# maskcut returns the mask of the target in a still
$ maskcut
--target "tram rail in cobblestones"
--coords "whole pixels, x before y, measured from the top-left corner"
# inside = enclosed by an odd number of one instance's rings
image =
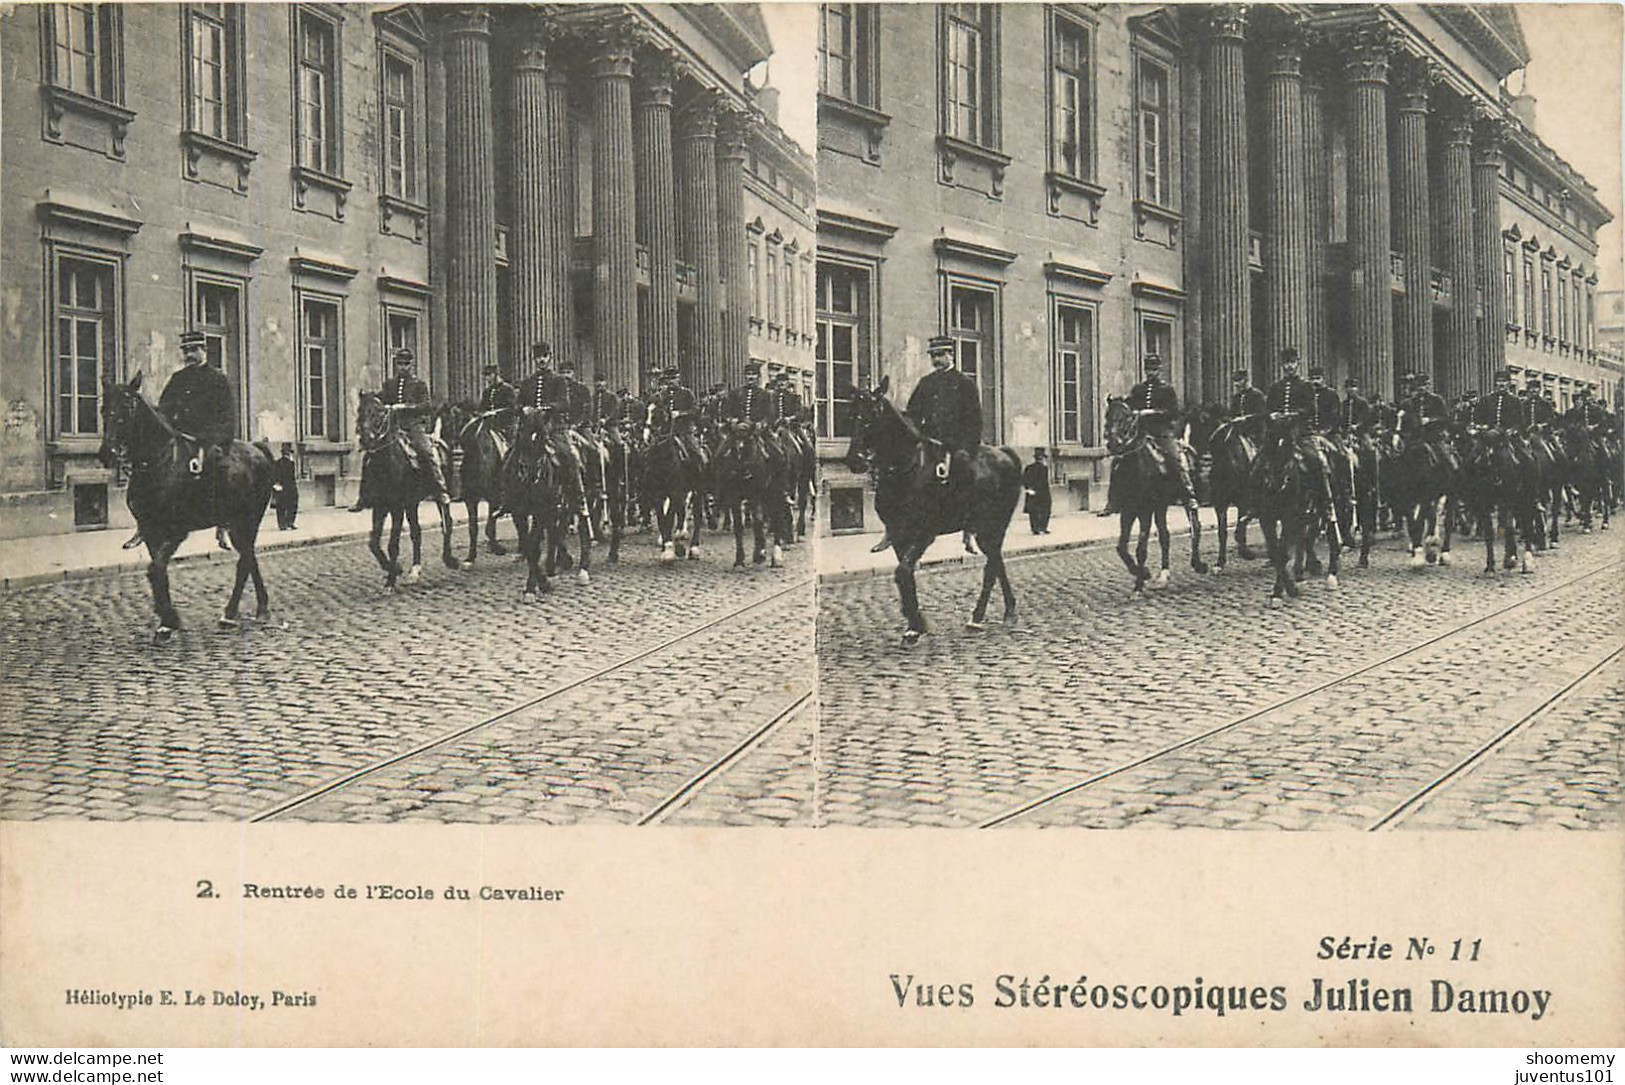
[[[620,659],[589,674],[558,685],[476,721],[418,743],[404,751],[377,760],[279,802],[246,818],[249,823],[268,822],[391,768],[447,746],[599,680],[706,633],[737,618],[801,590],[817,579],[808,575],[768,595],[732,609],[700,625],[677,634],[657,644]],[[812,696],[809,690],[797,702],[754,733],[732,752],[659,806],[646,819],[678,806],[773,731],[778,724],[796,713]]]
[[[1426,640],[1278,700],[1122,764],[1065,784],[976,824],[976,828],[994,828],[1009,824],[1081,791],[1185,751],[1321,693],[1422,652],[1442,642],[1586,582],[1608,575],[1617,576],[1622,562],[1615,561],[1460,624]],[[1525,724],[1555,706],[1588,677],[1620,654],[1616,651],[1486,745],[1492,748],[1511,736]],[[1426,791],[1432,792],[1482,757],[1489,749],[1482,749],[1436,780]],[[1414,801],[1426,795],[1421,793],[1403,805],[1406,810],[1414,808]]]
[[[638,820],[637,826],[659,825],[673,812],[683,807],[712,780],[720,776],[730,767],[742,759],[788,720],[797,716],[809,706],[813,698],[813,691],[809,689],[797,695],[790,704],[737,744],[728,752],[692,778],[671,795]]]
[[[1625,654],[1625,646],[1615,648],[1577,677],[1464,757],[1423,787],[1368,826],[1368,831],[1376,831],[1396,826],[1420,808],[1424,802],[1438,794],[1515,736],[1548,715],[1551,711],[1570,698],[1581,687]]]

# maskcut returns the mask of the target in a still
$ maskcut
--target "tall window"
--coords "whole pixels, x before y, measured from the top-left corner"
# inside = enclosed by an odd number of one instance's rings
[[[821,93],[871,107],[876,106],[874,45],[878,11],[874,4],[820,4],[819,43],[819,89]]]
[[[780,321],[779,305],[780,299],[778,280],[779,261],[777,252],[770,248],[767,255],[767,267],[766,280],[768,300],[768,322],[773,325],[778,325]]]
[[[764,317],[762,300],[762,274],[759,245],[753,239],[747,245],[747,269],[752,292],[752,302],[751,315],[759,320]]]
[[[122,49],[118,4],[75,3],[50,5],[46,22],[50,41],[48,81],[54,85],[105,101],[122,101],[120,61]]]
[[[1057,443],[1093,445],[1093,311],[1086,306],[1064,303],[1056,303],[1056,334],[1053,378],[1055,387],[1055,439]]]
[[[1171,384],[1173,380],[1172,363],[1173,327],[1172,322],[1164,318],[1149,316],[1141,316],[1141,360],[1155,353],[1164,362],[1164,371]]]
[[[957,3],[945,6],[943,87],[944,91],[944,130],[947,135],[972,143],[990,147],[997,145],[994,105],[993,5]]]
[[[787,337],[793,334],[797,325],[796,278],[795,260],[791,253],[785,252],[782,280],[784,287],[784,321]]]
[[[817,266],[816,284],[817,294],[814,403],[819,436],[826,438],[849,437],[852,431],[851,390],[866,378],[868,340],[868,310],[869,276],[866,270],[848,265],[822,261]]]
[[[1516,284],[1516,254],[1510,249],[1503,249],[1504,302],[1506,323],[1517,325],[1521,323],[1517,306],[1518,300]]]
[[[424,352],[420,337],[420,314],[414,311],[385,306],[386,344],[386,361],[392,358],[397,350],[404,349],[410,350],[418,360],[418,375],[427,382],[430,378],[429,367],[422,362]]]
[[[297,13],[297,161],[300,166],[335,176],[339,168],[337,112],[337,68],[335,27],[325,19],[306,11]]]
[[[1582,324],[1582,314],[1580,285],[1578,280],[1571,280],[1571,303],[1570,307],[1571,319],[1571,338],[1577,351],[1583,349],[1587,346],[1585,328]]]
[[[1536,332],[1537,311],[1535,303],[1535,280],[1533,259],[1532,255],[1525,255],[1523,262],[1523,325],[1526,332],[1532,334]]]
[[[336,441],[342,432],[340,423],[341,393],[339,378],[341,358],[340,309],[335,301],[304,298],[301,307],[301,377],[303,397],[303,437]]]
[[[1545,336],[1549,338],[1553,336],[1554,332],[1552,305],[1552,272],[1550,267],[1543,264],[1541,271],[1541,299],[1542,331]]]
[[[1566,345],[1570,340],[1568,293],[1566,286],[1559,280],[1557,288],[1558,331],[1559,340]]]
[[[242,100],[239,43],[242,14],[240,5],[221,3],[193,3],[187,9],[189,104],[188,126],[191,131],[234,143],[242,143],[240,117]]]
[[[1137,118],[1139,173],[1139,198],[1150,203],[1166,207],[1171,206],[1169,109],[1170,81],[1168,68],[1158,62],[1141,57],[1137,65]]]
[[[958,367],[975,380],[981,395],[983,418],[982,438],[986,442],[996,441],[999,436],[998,377],[994,335],[994,308],[995,296],[991,291],[956,285],[950,288],[949,324],[948,333],[955,341]]]
[[[101,431],[100,398],[102,380],[114,376],[118,322],[114,264],[64,256],[56,261],[54,370],[55,432],[58,437],[98,435]]]
[[[412,64],[398,56],[386,53],[383,65],[384,91],[383,127],[386,194],[410,201],[418,201],[418,159],[416,109],[416,73]]]
[[[249,436],[247,427],[250,420],[246,395],[249,387],[248,374],[243,356],[240,316],[241,289],[235,285],[210,281],[198,281],[195,288],[194,309],[194,326],[205,335],[205,346],[208,362],[226,375],[237,397],[238,437],[246,440]]]
[[[1051,95],[1052,99],[1051,170],[1078,179],[1089,179],[1093,173],[1092,128],[1093,124],[1090,34],[1084,26],[1058,15],[1053,18]]]

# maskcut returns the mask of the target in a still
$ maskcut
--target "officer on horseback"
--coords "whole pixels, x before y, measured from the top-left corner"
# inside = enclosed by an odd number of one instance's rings
[[[493,426],[511,443],[516,425],[517,389],[502,378],[499,364],[493,359],[486,362],[483,369],[487,384],[481,395],[478,405],[479,412],[486,415],[495,416],[502,414],[502,422],[498,426],[493,419]]]
[[[532,346],[533,371],[522,383],[517,394],[517,405],[524,415],[541,418],[539,430],[570,478],[574,480],[582,517],[587,515],[584,470],[569,433],[572,416],[573,391],[570,377],[555,370],[552,349],[547,341],[539,341]]]
[[[1510,371],[1503,369],[1495,373],[1495,389],[1491,394],[1477,401],[1472,407],[1469,418],[1473,425],[1495,429],[1512,436],[1522,438],[1527,428],[1528,418],[1525,404],[1512,392]]]
[[[1565,423],[1576,425],[1588,430],[1595,426],[1601,426],[1606,431],[1613,421],[1605,406],[1592,399],[1592,391],[1589,385],[1582,385],[1577,388],[1575,403],[1564,416]]]
[[[160,397],[159,410],[182,435],[195,443],[198,449],[188,463],[193,478],[208,478],[214,486],[214,470],[223,452],[236,437],[238,428],[236,398],[229,379],[221,370],[207,363],[207,338],[201,331],[186,331],[178,339],[184,365],[168,381]],[[128,499],[134,513],[144,503],[146,495],[138,486]],[[123,545],[123,549],[134,549],[144,541],[139,528]],[[217,528],[217,543],[227,549],[223,528]]]
[[[1266,396],[1266,411],[1271,417],[1270,436],[1283,436],[1295,433],[1297,450],[1315,463],[1319,471],[1324,496],[1329,507],[1333,501],[1330,464],[1326,454],[1327,443],[1322,435],[1321,422],[1335,426],[1340,407],[1335,393],[1323,386],[1324,370],[1317,366],[1310,371],[1317,383],[1307,383],[1299,377],[1299,351],[1289,346],[1280,352],[1282,376],[1272,384]]]
[[[975,380],[955,367],[955,342],[950,336],[934,336],[928,342],[928,353],[933,369],[921,379],[907,405],[907,414],[915,420],[924,435],[941,446],[942,452],[936,470],[937,479],[944,484],[948,483],[956,467],[963,471],[970,453],[980,443],[982,420],[980,397]]]
[[[762,384],[763,365],[758,359],[750,359],[745,365],[745,383],[721,397],[720,417],[731,423],[758,426],[764,425],[769,421],[770,409],[770,396]]]
[[[1452,420],[1454,425],[1462,429],[1473,421],[1479,401],[1479,392],[1475,389],[1470,389],[1464,392],[1455,409]]]
[[[1234,371],[1232,392],[1229,402],[1229,410],[1234,424],[1238,431],[1255,439],[1260,436],[1260,429],[1266,410],[1266,400],[1264,392],[1252,384],[1250,369],[1241,366]]]
[[[432,407],[427,384],[415,375],[415,358],[412,350],[402,347],[394,353],[395,374],[383,389],[381,398],[384,404],[396,408],[397,424],[404,433],[421,470],[426,471],[433,485],[433,498],[444,514],[449,505],[449,498],[440,462],[424,424]]]
[[[663,380],[655,398],[666,415],[669,432],[673,437],[679,460],[688,469],[703,469],[707,461],[696,433],[697,407],[693,392],[681,382],[681,369],[674,364],[663,371]]]
[[[1133,386],[1127,399],[1129,409],[1137,413],[1139,430],[1149,441],[1164,465],[1171,465],[1177,476],[1182,506],[1194,515],[1198,507],[1187,461],[1177,437],[1180,411],[1176,392],[1162,380],[1163,361],[1159,355],[1152,351],[1144,360],[1145,378]],[[1101,515],[1113,514],[1118,511],[1113,496],[1109,491],[1107,504]]]
[[[607,385],[607,379],[601,372],[595,375],[590,407],[593,427],[600,433],[616,431],[622,416],[622,397],[611,391]]]
[[[1407,382],[1411,390],[1409,398],[1401,403],[1401,430],[1409,439],[1420,435],[1424,437],[1447,417],[1447,409],[1444,399],[1430,389],[1430,377],[1425,371],[1408,375]]]
[[[1373,418],[1372,407],[1366,399],[1359,394],[1359,381],[1351,375],[1344,381],[1345,395],[1340,407],[1340,425],[1345,434],[1354,435],[1364,432]]]

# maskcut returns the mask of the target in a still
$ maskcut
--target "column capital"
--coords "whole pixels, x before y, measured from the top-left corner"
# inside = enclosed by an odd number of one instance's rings
[[[513,26],[517,39],[513,63],[515,69],[519,71],[546,71],[549,49],[558,34],[553,25],[533,13],[524,13]]]
[[[1479,165],[1499,167],[1502,161],[1504,145],[1511,132],[1510,122],[1500,111],[1481,105],[1474,112],[1474,141],[1476,160]]]
[[[1427,113],[1430,108],[1430,99],[1434,90],[1441,83],[1441,73],[1438,65],[1428,59],[1402,53],[1395,56],[1392,65],[1392,77],[1398,93],[1398,109],[1403,112]]]
[[[634,58],[637,80],[635,87],[639,100],[643,104],[670,108],[673,103],[674,88],[680,71],[678,58],[672,50],[646,44],[637,51]]]
[[[720,95],[715,91],[708,88],[700,88],[689,95],[679,109],[682,139],[715,139],[717,132],[717,120]]]
[[[1388,84],[1391,60],[1395,51],[1395,39],[1387,27],[1366,27],[1351,33],[1342,40],[1345,73],[1351,83]]]
[[[724,103],[718,110],[719,157],[744,157],[748,140],[756,123],[756,118],[749,110],[731,103]]]
[[[1239,42],[1244,41],[1248,16],[1248,4],[1222,4],[1211,7],[1204,14],[1202,22],[1208,37],[1213,40],[1229,38]]]
[[[642,40],[636,21],[628,16],[616,15],[597,20],[584,26],[582,31],[589,54],[589,72],[594,79],[632,79],[635,53]]]
[[[1312,43],[1306,20],[1301,16],[1280,11],[1259,21],[1256,34],[1266,50],[1268,66],[1266,70],[1269,77],[1298,78],[1302,76],[1305,57]]]
[[[443,33],[450,35],[474,35],[489,36],[491,27],[491,15],[488,7],[481,5],[462,5],[442,9],[439,13],[439,21]]]
[[[1447,145],[1471,145],[1476,117],[1475,104],[1469,100],[1455,95],[1446,95],[1436,108],[1435,112],[1438,116]]]

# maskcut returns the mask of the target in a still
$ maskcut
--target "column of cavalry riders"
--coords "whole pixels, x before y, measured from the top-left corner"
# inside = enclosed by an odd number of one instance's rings
[[[1426,371],[1402,375],[1393,402],[1367,396],[1353,376],[1344,382],[1342,397],[1327,384],[1324,367],[1311,363],[1304,380],[1297,348],[1280,351],[1277,375],[1265,390],[1253,386],[1251,369],[1237,369],[1230,398],[1183,411],[1155,353],[1145,357],[1143,377],[1125,397],[1109,397],[1107,427],[1113,485],[1104,514],[1122,514],[1126,542],[1130,512],[1151,491],[1160,510],[1177,503],[1193,514],[1199,501],[1220,511],[1220,567],[1226,559],[1225,511],[1235,507],[1238,553],[1248,558],[1246,523],[1260,520],[1277,574],[1276,594],[1297,595],[1293,582],[1322,569],[1315,547],[1325,537],[1335,582],[1339,550],[1359,546],[1359,565],[1366,566],[1376,532],[1385,526],[1408,533],[1413,568],[1448,562],[1453,530],[1476,532],[1486,545],[1486,571],[1493,576],[1496,529],[1507,541],[1502,567],[1531,571],[1534,552],[1557,547],[1560,522],[1607,525],[1624,487],[1620,440],[1625,421],[1581,388],[1573,407],[1560,414],[1538,378],[1518,392],[1504,369],[1486,396],[1469,390],[1452,406],[1433,390]],[[887,531],[873,550],[896,549],[907,645],[923,634],[912,568],[935,535],[961,531],[967,551],[977,530],[977,503],[987,496],[984,475],[972,479],[971,466],[984,451],[978,383],[955,367],[955,340],[938,335],[926,347],[932,364],[901,412],[889,403],[887,379],[871,390],[854,389],[854,433],[846,465],[873,475],[875,510]],[[1023,489],[1031,499],[1048,477],[1048,466],[1035,454],[1035,464],[1016,472],[1009,514]],[[989,585],[1004,572],[991,553],[981,602],[970,626],[979,629]],[[1165,485],[1145,487],[1146,476],[1124,469],[1137,456]],[[1118,545],[1139,586],[1145,577],[1143,535],[1138,563]],[[1205,571],[1194,529],[1192,567]],[[1047,510],[1033,517],[1033,533],[1045,531]],[[1235,479],[1233,489],[1219,485],[1226,472]],[[934,474],[936,495],[921,480]]]
[[[694,515],[717,525],[716,482],[718,459],[734,440],[748,439],[774,462],[773,478],[783,481],[766,514],[789,525],[785,512],[799,503],[803,510],[812,496],[813,431],[811,415],[780,366],[764,385],[761,362],[751,361],[744,384],[732,389],[718,383],[700,396],[684,384],[679,366],[645,371],[642,396],[624,387],[612,390],[600,374],[590,386],[578,378],[569,359],[555,359],[551,344],[538,341],[530,350],[528,371],[517,387],[505,380],[495,359],[483,366],[484,386],[477,401],[436,407],[425,386],[414,374],[415,360],[408,349],[393,354],[395,371],[379,394],[394,414],[401,442],[422,474],[423,493],[445,508],[453,497],[447,486],[450,464],[461,458],[458,497],[470,506],[469,565],[476,554],[477,502],[483,498],[491,506],[486,536],[493,551],[500,553],[490,522],[513,505],[516,493],[533,481],[544,460],[559,470],[558,518],[582,529],[584,560],[586,542],[612,535],[610,561],[615,561],[622,526],[635,520],[649,525],[656,494],[642,492],[643,464],[651,449],[665,443],[686,480]],[[489,433],[501,464],[486,490],[471,475],[476,435]],[[374,503],[365,460],[356,512]],[[525,455],[527,449],[541,450],[543,456]]]

